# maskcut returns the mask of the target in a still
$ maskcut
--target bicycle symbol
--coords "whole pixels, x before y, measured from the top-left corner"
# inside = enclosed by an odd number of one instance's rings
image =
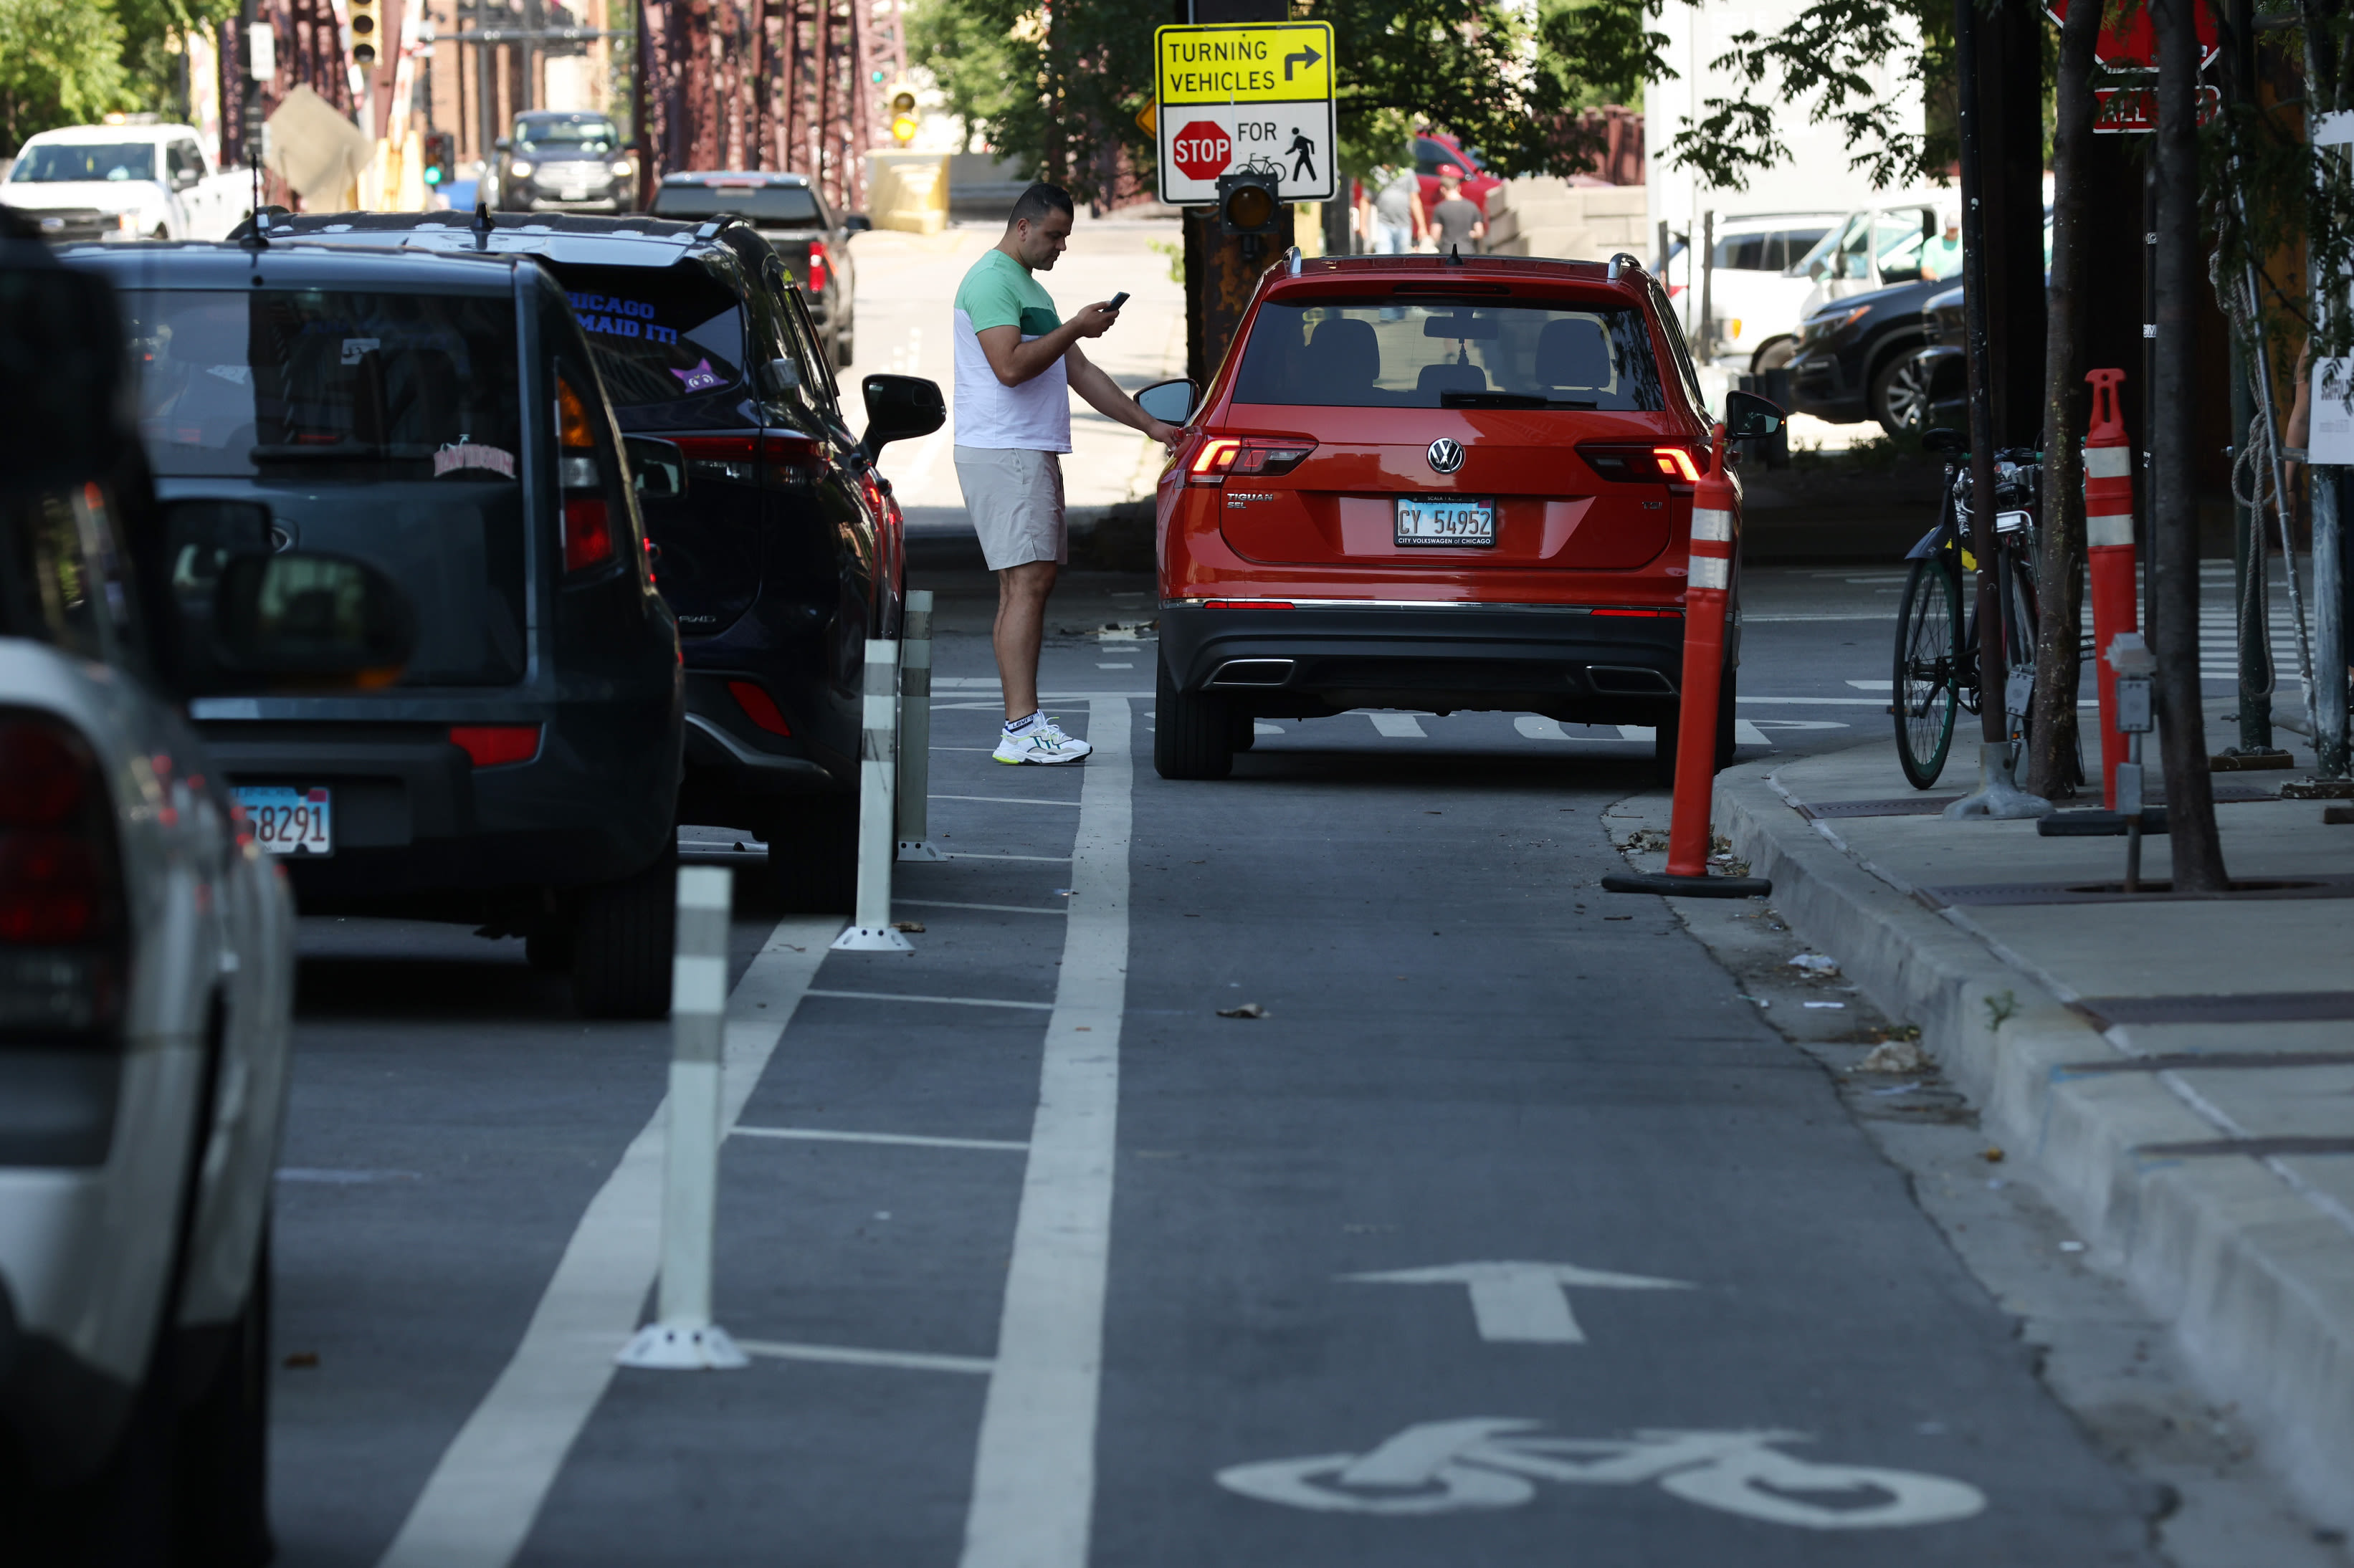
[[[1765,1521],[1820,1531],[1917,1526],[1970,1518],[1987,1506],[1983,1493],[1966,1483],[1918,1472],[1804,1461],[1772,1446],[1805,1438],[1790,1431],[1639,1431],[1630,1439],[1582,1439],[1536,1436],[1543,1423],[1518,1419],[1471,1418],[1414,1425],[1368,1453],[1320,1455],[1235,1466],[1216,1473],[1219,1484],[1246,1497],[1307,1510],[1404,1516],[1522,1506],[1535,1498],[1537,1481],[1588,1485],[1633,1485],[1652,1482],[1679,1499]]]

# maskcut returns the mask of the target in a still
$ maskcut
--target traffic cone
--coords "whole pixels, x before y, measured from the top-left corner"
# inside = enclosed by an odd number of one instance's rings
[[[1725,468],[1726,427],[1715,425],[1708,469],[1699,477],[1693,498],[1684,618],[1685,640],[1668,867],[1663,874],[1608,874],[1601,884],[1606,891],[1740,899],[1771,894],[1771,880],[1754,877],[1713,877],[1708,874],[1718,708],[1721,697],[1725,625],[1735,544],[1734,490]]]
[[[2132,450],[2119,408],[2118,391],[2126,374],[2119,369],[2094,369],[2085,377],[2094,387],[2092,417],[2084,449],[2088,573],[2095,649],[2108,649],[2117,635],[2137,630],[2137,556],[2133,523]],[[2116,768],[2127,757],[2127,742],[2118,726],[2115,673],[2105,659],[2095,660],[2105,807],[2114,811],[2116,804]]]

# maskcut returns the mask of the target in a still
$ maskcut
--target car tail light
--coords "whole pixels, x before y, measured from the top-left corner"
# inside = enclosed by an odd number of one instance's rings
[[[727,683],[727,689],[747,717],[758,727],[771,734],[789,737],[793,735],[790,726],[772,697],[764,688],[753,682],[736,680]]]
[[[812,239],[809,245],[806,289],[812,293],[822,293],[827,286],[828,270],[828,258],[823,241]]]
[[[1610,482],[1696,483],[1700,473],[1689,450],[1680,445],[1646,443],[1595,443],[1578,445],[1577,453],[1598,476]]]
[[[0,715],[0,1040],[83,1036],[108,1030],[121,1016],[128,938],[110,796],[97,758],[81,735],[53,717],[20,712]]]
[[[452,726],[449,731],[449,742],[467,753],[474,768],[498,767],[529,761],[535,758],[540,748],[541,726],[534,725]]]
[[[681,449],[690,477],[749,485],[758,483],[761,440],[758,434],[714,436],[681,436],[669,438]]]
[[[1189,483],[1217,483],[1229,474],[1269,477],[1288,472],[1314,451],[1317,442],[1305,439],[1220,438],[1205,442],[1189,468]]]
[[[596,442],[586,402],[563,376],[557,380],[557,406],[559,442],[559,483],[564,493],[561,506],[564,567],[567,573],[578,573],[609,563],[616,555],[614,531],[597,457]]]

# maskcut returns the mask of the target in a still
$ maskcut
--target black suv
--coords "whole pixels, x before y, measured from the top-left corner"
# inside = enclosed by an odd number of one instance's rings
[[[873,227],[865,214],[836,214],[804,175],[783,172],[680,172],[665,175],[652,201],[652,216],[691,221],[738,216],[748,222],[775,252],[791,281],[801,287],[821,342],[826,345],[835,369],[849,367],[854,358],[855,275],[849,238]]]
[[[270,239],[532,258],[561,281],[587,334],[627,437],[661,590],[677,612],[686,670],[686,778],[679,820],[743,829],[767,841],[779,894],[791,908],[847,911],[855,887],[855,834],[864,641],[896,636],[904,586],[904,521],[872,462],[882,442],[928,433],[945,419],[939,388],[917,377],[867,376],[863,386],[870,420],[863,440],[852,435],[802,297],[766,243],[740,219],[689,224],[648,218],[513,217],[480,213],[271,217]]]
[[[198,619],[227,564],[240,556],[299,548],[357,557],[397,579],[416,607],[415,647],[404,674],[377,690],[327,695],[224,677],[190,710],[264,847],[278,853],[306,907],[353,906],[469,921],[526,936],[535,965],[571,969],[577,1002],[594,1016],[658,1016],[668,1008],[675,808],[682,772],[683,683],[675,618],[652,585],[636,500],[595,355],[556,279],[529,258],[460,251],[431,257],[250,243],[86,246],[63,254],[115,283],[138,364],[137,415],[168,519],[171,586]]]
[[[603,113],[536,111],[516,116],[511,136],[496,139],[492,172],[500,207],[516,211],[622,213],[633,207],[634,166],[626,154],[616,122]]]
[[[1954,287],[1949,281],[1910,281],[1832,301],[1819,307],[1802,323],[1797,352],[1787,366],[1794,409],[1834,423],[1874,419],[1890,434],[1918,427],[1925,389],[1917,384],[1914,355],[1923,344],[1923,307],[1929,299]]]

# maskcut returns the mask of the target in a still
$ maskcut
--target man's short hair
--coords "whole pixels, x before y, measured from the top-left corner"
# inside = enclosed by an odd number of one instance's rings
[[[1046,182],[1036,182],[1029,185],[1014,204],[1009,217],[1009,225],[1027,220],[1034,224],[1043,222],[1050,211],[1057,211],[1075,217],[1075,206],[1072,196],[1063,188]]]

